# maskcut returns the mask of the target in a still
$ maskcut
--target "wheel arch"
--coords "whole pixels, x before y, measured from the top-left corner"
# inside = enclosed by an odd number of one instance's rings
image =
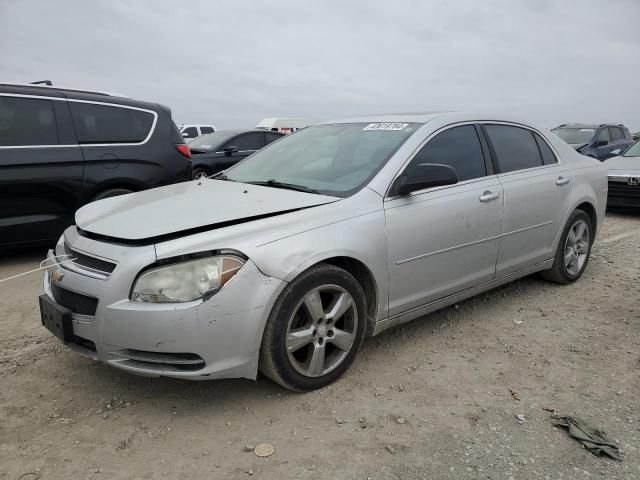
[[[374,329],[377,316],[378,304],[378,287],[374,276],[370,269],[361,261],[349,256],[337,256],[327,258],[315,264],[322,263],[327,263],[343,269],[350,273],[358,282],[362,287],[367,303],[367,308],[366,317],[367,325],[366,334],[371,335]]]
[[[119,179],[115,178],[108,181],[93,186],[89,191],[83,204],[90,202],[99,194],[107,190],[116,189],[120,188],[130,190],[133,192],[137,192],[145,189],[146,187],[142,184],[125,179]]]
[[[583,202],[576,206],[573,211],[578,209],[582,210],[589,216],[592,226],[594,232],[597,231],[598,224],[597,212],[595,206],[591,202],[587,201],[583,201]]]

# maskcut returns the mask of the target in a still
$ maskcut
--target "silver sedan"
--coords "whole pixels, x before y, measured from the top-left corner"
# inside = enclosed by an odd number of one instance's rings
[[[608,205],[614,207],[640,207],[640,142],[637,142],[621,154],[618,150],[618,156],[610,158],[603,163],[608,171],[609,190],[608,195]]]
[[[602,222],[607,200],[607,175],[601,162],[580,155],[552,133],[515,120],[457,113],[432,113],[378,116],[339,120],[308,127],[277,141],[218,176],[98,201],[81,208],[76,215],[76,225],[68,228],[50,255],[40,302],[43,324],[76,352],[139,375],[202,379],[241,377],[255,379],[259,370],[286,388],[302,391],[320,388],[339,378],[351,366],[364,338],[534,272],[563,285],[579,279],[587,265],[591,247]]]

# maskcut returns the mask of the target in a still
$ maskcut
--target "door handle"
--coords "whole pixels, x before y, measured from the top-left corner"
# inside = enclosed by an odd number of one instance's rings
[[[555,181],[556,185],[560,186],[568,184],[570,180],[567,178],[561,176]]]
[[[500,198],[500,193],[493,193],[490,191],[485,191],[482,196],[479,197],[480,202],[486,203]]]

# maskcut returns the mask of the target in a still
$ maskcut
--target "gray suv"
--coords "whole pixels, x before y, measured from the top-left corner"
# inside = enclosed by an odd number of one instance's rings
[[[628,128],[621,124],[574,124],[563,124],[551,130],[562,139],[571,145],[575,150],[584,155],[601,160],[605,160],[610,157],[618,155],[634,143]]]

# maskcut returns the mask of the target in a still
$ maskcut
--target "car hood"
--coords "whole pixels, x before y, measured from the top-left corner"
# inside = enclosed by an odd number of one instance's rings
[[[640,157],[629,157],[617,156],[607,159],[604,163],[605,167],[610,171],[615,170],[635,171],[640,173]]]
[[[340,198],[269,187],[211,179],[186,182],[97,201],[83,207],[76,212],[76,224],[81,230],[98,236],[135,243],[150,243],[190,234],[291,212],[341,200]]]

